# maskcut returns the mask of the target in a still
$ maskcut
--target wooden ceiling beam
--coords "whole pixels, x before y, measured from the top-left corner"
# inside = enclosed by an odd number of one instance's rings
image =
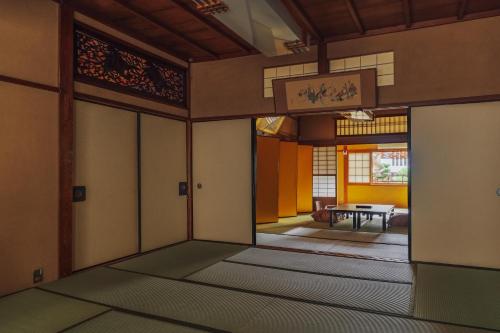
[[[410,28],[412,24],[411,4],[411,0],[402,0],[403,9],[404,19],[405,23],[407,28]]]
[[[299,26],[306,32],[308,33],[315,39],[319,42],[323,40],[323,36],[317,27],[315,26],[310,18],[300,4],[295,0],[281,0],[283,4]]]
[[[468,0],[460,0],[459,2],[459,6],[458,10],[457,17],[458,20],[462,20],[464,18],[466,11],[468,3]]]
[[[361,21],[358,13],[352,0],[345,0],[347,6],[351,17],[352,17],[353,21],[355,24],[360,34],[364,34],[365,32],[365,30]]]
[[[147,21],[151,24],[164,31],[172,35],[174,35],[177,39],[181,40],[192,47],[196,48],[208,54],[215,59],[219,59],[219,55],[211,50],[190,38],[185,36],[180,32],[173,28],[167,25],[150,15],[138,9],[131,5],[128,1],[122,0],[111,0],[114,2],[119,4],[126,9],[135,15]]]
[[[193,17],[200,22],[208,26],[217,33],[224,37],[228,39],[236,45],[242,50],[247,52],[249,54],[256,53],[254,47],[249,43],[241,37],[225,26],[210,15],[206,15],[200,12],[195,8],[191,5],[181,0],[170,0],[173,4],[187,12]]]
[[[109,27],[119,31],[135,39],[144,43],[152,46],[160,50],[177,58],[185,61],[189,61],[190,56],[183,52],[178,52],[173,50],[157,44],[157,41],[139,34],[131,29],[124,27],[113,22],[103,15],[99,15],[94,12],[87,9],[75,2],[73,2],[73,7],[74,5],[76,11],[105,25]]]

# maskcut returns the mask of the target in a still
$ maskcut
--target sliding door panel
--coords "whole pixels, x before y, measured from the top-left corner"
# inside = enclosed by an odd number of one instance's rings
[[[280,148],[279,171],[279,217],[288,217],[297,215],[297,142],[290,142],[280,141]]]
[[[302,213],[307,213],[312,212],[312,205],[313,171],[313,146],[299,145],[297,153],[297,212]]]
[[[270,137],[257,136],[257,168],[256,191],[256,222],[261,223],[278,222],[278,171],[279,165],[280,143],[279,139]]]
[[[179,196],[179,182],[186,182],[186,122],[179,121],[147,115],[141,115],[141,251],[146,251],[182,241],[187,239],[187,196]]]
[[[193,185],[194,189],[193,206],[193,219],[194,239],[200,239],[250,244],[252,240],[252,184],[251,119],[237,120],[199,122],[193,123]]]
[[[86,201],[74,202],[74,269],[77,270],[136,253],[138,248],[137,203],[137,126],[135,113],[89,103],[77,101],[75,105],[75,167],[74,182],[75,186],[86,186]]]

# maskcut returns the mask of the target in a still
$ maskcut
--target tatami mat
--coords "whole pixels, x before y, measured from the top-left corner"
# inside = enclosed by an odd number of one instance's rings
[[[173,278],[180,278],[190,274],[198,270],[213,264],[248,248],[247,246],[223,243],[210,242],[206,241],[190,241],[149,253],[145,255],[115,264],[113,267],[148,274]]]
[[[200,333],[205,331],[179,325],[133,315],[127,314],[121,312],[111,311],[96,318],[85,322],[73,328],[66,331],[72,333],[136,333],[140,332],[149,333]]]
[[[271,246],[278,247],[330,253],[340,253],[354,256],[371,257],[399,261],[408,261],[408,247],[399,245],[391,245],[371,243],[353,242],[305,237],[284,235],[257,233],[257,245]]]
[[[417,268],[417,276],[415,316],[422,318],[489,328],[500,330],[500,271],[486,270],[467,268],[462,268],[434,265],[419,264]]]
[[[263,293],[328,304],[344,306],[394,314],[409,315],[411,310],[411,285],[328,276],[297,272],[225,262],[221,262],[211,266],[188,277],[189,280],[228,287],[254,291]]]
[[[278,333],[302,333],[306,332],[325,333],[441,333],[478,333],[487,331],[427,322],[397,317],[393,317],[319,305],[307,304],[284,300],[277,300],[260,313],[248,324],[237,331],[243,333],[267,332]]]
[[[5,297],[0,299],[0,332],[11,333],[31,333],[35,332],[40,333],[52,333],[57,332],[109,310],[106,307],[76,300],[35,289],[30,289],[25,291]]]
[[[310,237],[336,240],[340,240],[362,242],[375,243],[399,245],[408,245],[408,237],[407,235],[391,233],[381,233],[353,231],[333,230],[322,229],[302,227],[297,227],[286,232],[283,234],[289,235]]]
[[[255,248],[250,248],[246,250],[226,259],[228,261],[285,269],[307,272],[342,276],[359,278],[376,280],[411,283],[413,279],[413,266],[409,264],[358,259],[310,254]]]
[[[41,287],[45,289],[118,308],[144,313],[161,317],[228,331],[233,331],[246,323],[273,300],[273,298],[194,284],[121,271],[109,268],[99,268],[77,274]]]

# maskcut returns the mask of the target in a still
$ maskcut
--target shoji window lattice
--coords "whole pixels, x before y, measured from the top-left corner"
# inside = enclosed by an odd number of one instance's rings
[[[399,133],[407,133],[407,115],[402,116],[396,116],[376,117],[373,121],[363,122],[359,122],[346,119],[338,119],[336,122],[336,136],[369,135]]]

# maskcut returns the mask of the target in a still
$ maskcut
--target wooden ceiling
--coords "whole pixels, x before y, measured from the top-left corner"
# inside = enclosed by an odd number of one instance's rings
[[[211,16],[205,15],[196,10],[191,0],[72,0],[76,10],[138,39],[153,45],[187,61],[200,61],[221,59],[259,53],[255,48]],[[302,29],[313,37],[313,43],[320,41],[335,41],[418,28],[492,16],[500,15],[500,0],[281,0]]]

